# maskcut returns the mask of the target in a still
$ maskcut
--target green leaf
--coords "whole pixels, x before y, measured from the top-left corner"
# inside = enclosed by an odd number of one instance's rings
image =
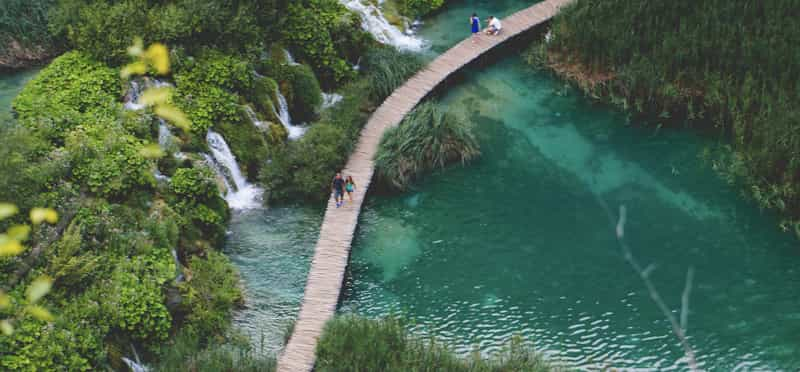
[[[27,225],[16,225],[8,229],[7,234],[9,238],[14,240],[23,241],[28,238],[31,228]]]
[[[0,257],[13,256],[17,255],[22,252],[24,248],[18,240],[7,238],[4,233],[4,238],[0,239]]]
[[[26,308],[29,313],[36,319],[48,322],[52,322],[54,319],[53,315],[46,309],[40,306],[36,305],[31,305]]]
[[[9,320],[5,319],[1,321],[0,322],[0,330],[5,336],[9,336],[13,334],[14,330],[13,326],[12,325]]]
[[[52,224],[56,223],[58,219],[58,215],[56,211],[52,209],[48,208],[33,208],[30,212],[30,218],[33,224],[39,224],[44,221]]]
[[[26,291],[26,295],[29,302],[35,303],[39,300],[45,295],[49,292],[52,286],[52,279],[46,276],[42,276],[34,280],[28,287]]]

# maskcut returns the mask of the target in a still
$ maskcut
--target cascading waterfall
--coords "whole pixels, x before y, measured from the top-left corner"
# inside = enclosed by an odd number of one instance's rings
[[[209,130],[206,137],[207,142],[212,153],[211,157],[205,156],[212,166],[224,181],[228,189],[225,198],[230,208],[235,209],[250,209],[257,208],[261,205],[260,200],[263,190],[247,182],[245,178],[242,174],[235,157],[222,136],[215,132]]]
[[[284,95],[283,95],[278,88],[276,92],[278,98],[279,108],[272,107],[274,108],[276,116],[280,119],[281,123],[286,129],[288,133],[288,138],[292,140],[299,138],[306,132],[307,128],[300,126],[292,124],[291,118],[287,101]]]
[[[128,367],[132,372],[149,372],[149,368],[142,364],[140,360],[137,352],[135,346],[131,343],[131,347],[135,361],[125,357],[120,358]]]
[[[259,120],[256,113],[255,112],[250,105],[245,105],[244,108],[246,114],[249,120],[257,127],[263,129],[265,128],[265,122]]]
[[[380,43],[391,45],[403,50],[417,51],[422,50],[425,46],[424,40],[408,35],[389,23],[379,8],[372,4],[366,4],[360,0],[340,0],[340,3],[360,16],[362,21],[362,28],[373,35]]]
[[[325,109],[334,106],[343,99],[343,96],[339,94],[335,93],[322,93],[323,102],[322,104],[322,108]]]
[[[294,58],[290,52],[286,49],[284,49],[285,57],[287,61],[287,62],[290,66],[299,65]]]
[[[176,249],[173,248],[171,251],[175,265],[176,265],[176,274],[175,281],[178,283],[182,282],[184,278],[183,274],[182,265],[179,259]]]
[[[130,80],[130,87],[126,95],[124,107],[128,110],[138,111],[144,109],[145,105],[139,103],[138,101],[143,91],[151,86],[159,87],[162,86],[169,86],[171,84],[154,79],[144,78],[141,82],[136,80]],[[158,118],[159,122],[158,137],[158,142],[161,148],[167,150],[172,143],[172,134],[166,122],[162,119]],[[167,180],[170,178],[164,175],[156,168],[154,171],[154,176],[159,180]]]

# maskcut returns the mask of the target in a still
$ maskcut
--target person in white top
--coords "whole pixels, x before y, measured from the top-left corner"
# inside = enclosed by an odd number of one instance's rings
[[[497,18],[493,16],[489,17],[488,27],[486,31],[487,36],[488,35],[495,35],[499,34],[502,28],[502,26],[501,21]]]

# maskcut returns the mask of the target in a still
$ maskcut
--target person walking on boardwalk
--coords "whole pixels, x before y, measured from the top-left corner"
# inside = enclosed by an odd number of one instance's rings
[[[356,186],[352,177],[348,175],[346,179],[345,187],[345,191],[346,191],[350,202],[354,201],[353,200],[352,194],[355,190]]]
[[[474,44],[476,40],[475,37],[479,35],[480,31],[480,20],[475,12],[474,12],[470,18],[471,31],[473,36],[472,41]]]
[[[339,208],[343,204],[344,200],[343,201],[345,182],[342,177],[340,172],[337,173],[332,182],[332,189],[335,195],[336,207]]]

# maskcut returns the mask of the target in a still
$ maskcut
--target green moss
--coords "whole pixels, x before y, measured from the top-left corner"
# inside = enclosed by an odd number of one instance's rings
[[[242,293],[238,285],[239,277],[237,272],[226,256],[213,250],[207,252],[206,257],[193,257],[189,262],[189,268],[191,275],[179,286],[183,299],[182,305],[185,309],[184,312],[188,314],[184,321],[187,328],[203,338],[222,333],[227,327],[230,320],[230,310],[233,306],[242,304],[243,298]]]
[[[45,137],[57,142],[62,141],[69,130],[80,124],[113,121],[122,106],[118,101],[121,91],[121,84],[116,70],[105,66],[92,60],[84,54],[77,52],[69,52],[57,58],[28,83],[13,103],[13,108],[23,125],[36,129],[43,133]]]
[[[274,79],[267,77],[260,77],[255,80],[253,91],[249,98],[254,105],[257,112],[266,120],[272,122],[277,122],[280,120],[277,116],[275,107],[278,107],[278,98],[277,93],[278,89],[278,84]]]
[[[308,66],[302,65],[291,66],[291,72],[288,79],[291,86],[290,113],[294,121],[299,122],[308,122],[314,119],[322,104],[322,91],[318,82],[312,71]]]

